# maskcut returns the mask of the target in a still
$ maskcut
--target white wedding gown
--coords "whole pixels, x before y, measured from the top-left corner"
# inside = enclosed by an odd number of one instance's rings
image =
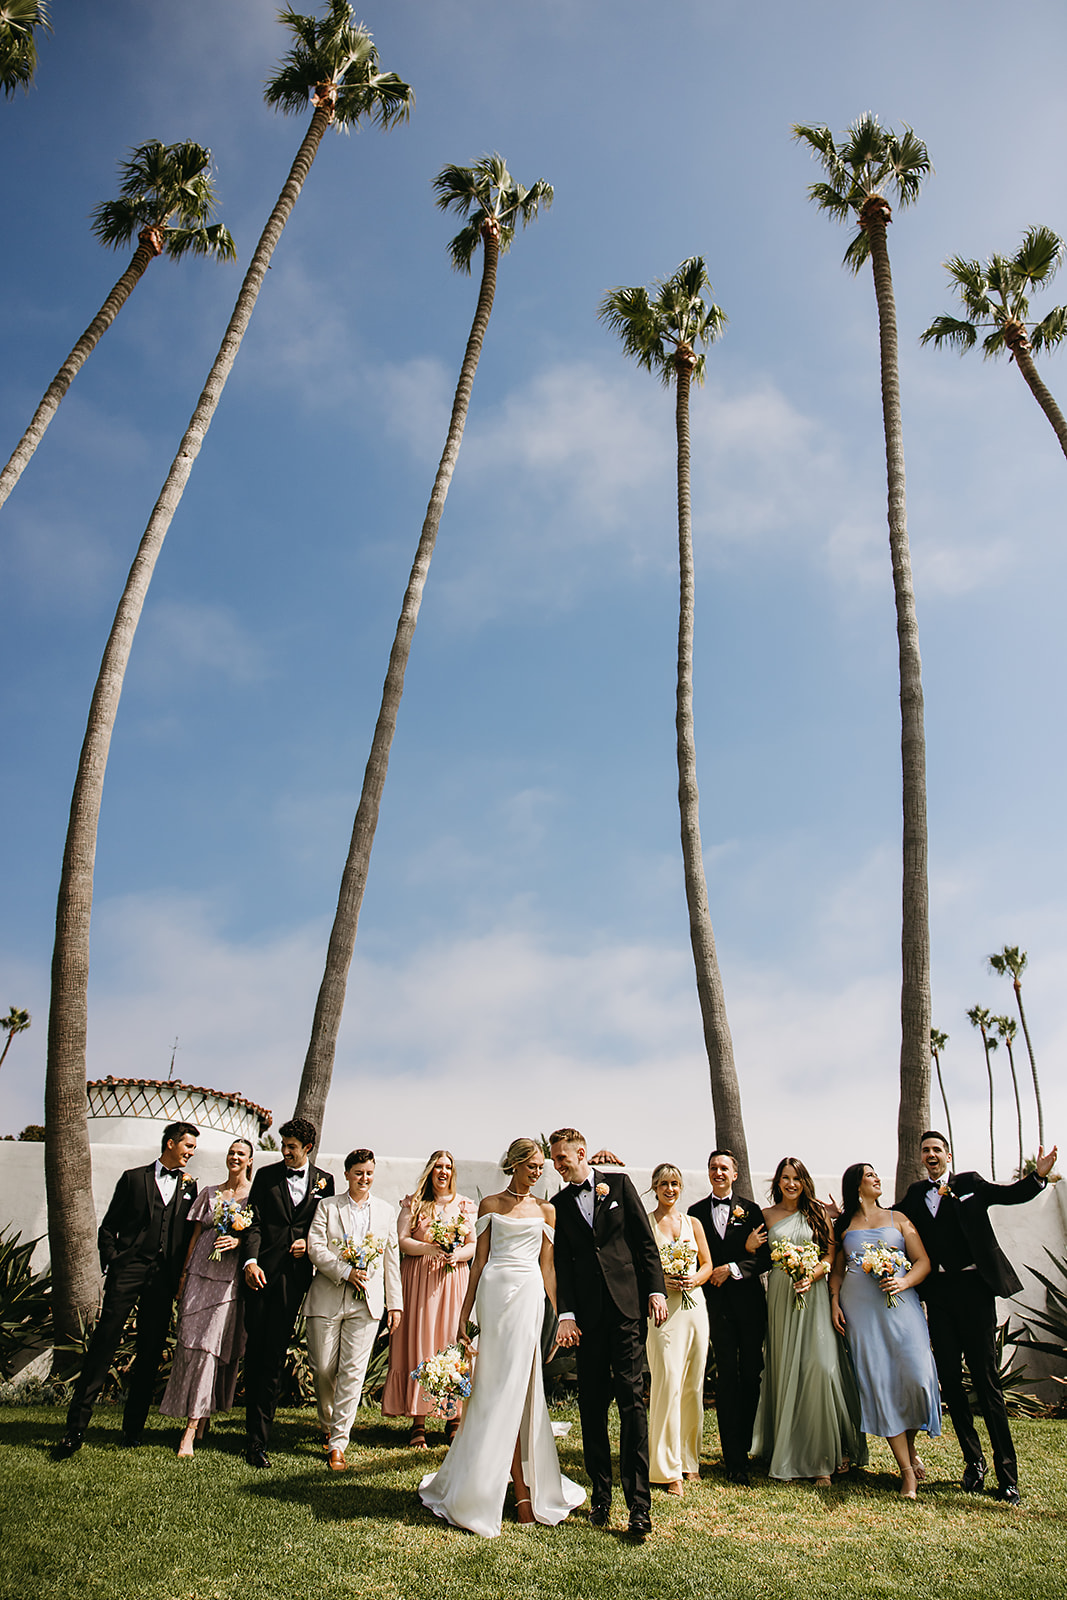
[[[492,1212],[478,1219],[477,1234],[492,1226],[489,1258],[478,1282],[474,1314],[480,1330],[471,1397],[465,1404],[460,1428],[440,1470],[423,1478],[418,1492],[426,1507],[453,1525],[490,1538],[498,1535],[517,1437],[521,1443],[522,1467],[537,1522],[554,1526],[585,1500],[587,1491],[562,1475],[543,1391],[540,1344],[545,1292],[539,1261],[543,1233],[552,1234],[538,1217],[515,1218]]]

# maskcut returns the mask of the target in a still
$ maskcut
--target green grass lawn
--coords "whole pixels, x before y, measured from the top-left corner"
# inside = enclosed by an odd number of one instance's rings
[[[349,1473],[329,1475],[316,1445],[311,1410],[279,1412],[267,1472],[245,1465],[241,1416],[223,1417],[192,1461],[176,1460],[177,1426],[155,1417],[142,1448],[120,1450],[120,1412],[98,1407],[81,1453],[60,1464],[48,1452],[63,1430],[63,1413],[55,1407],[0,1410],[0,1594],[7,1600],[90,1596],[118,1600],[273,1600],[277,1597],[443,1600],[485,1594],[516,1600],[677,1600],[688,1597],[734,1600],[905,1597],[909,1600],[1026,1600],[1063,1595],[1067,1441],[1062,1421],[1015,1422],[1024,1503],[1018,1510],[958,1491],[960,1460],[953,1435],[924,1444],[928,1478],[915,1505],[899,1501],[891,1456],[882,1441],[873,1440],[871,1467],[829,1491],[757,1480],[749,1491],[730,1486],[712,1470],[681,1499],[653,1494],[654,1535],[643,1547],[628,1544],[621,1495],[616,1495],[613,1531],[593,1530],[580,1511],[558,1529],[521,1529],[511,1520],[510,1497],[502,1537],[488,1541],[450,1529],[422,1510],[415,1493],[419,1478],[443,1459],[440,1446],[421,1456],[406,1448],[406,1426],[361,1411]],[[584,1482],[577,1426],[559,1448],[565,1473]],[[705,1462],[717,1457],[714,1414],[707,1414]],[[553,1412],[577,1423],[573,1410]]]

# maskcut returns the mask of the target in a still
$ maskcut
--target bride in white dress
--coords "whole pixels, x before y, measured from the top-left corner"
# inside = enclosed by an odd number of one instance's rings
[[[473,1308],[479,1334],[471,1398],[465,1403],[461,1427],[440,1470],[423,1478],[419,1491],[422,1503],[449,1523],[489,1538],[499,1534],[508,1478],[514,1486],[518,1522],[556,1525],[587,1498],[585,1490],[562,1475],[543,1391],[540,1343],[545,1291],[555,1306],[555,1277],[552,1256],[555,1208],[529,1193],[541,1177],[544,1161],[539,1143],[525,1138],[514,1141],[501,1164],[510,1181],[504,1192],[482,1199],[477,1224],[478,1243],[459,1320],[458,1338],[466,1345],[466,1324]]]

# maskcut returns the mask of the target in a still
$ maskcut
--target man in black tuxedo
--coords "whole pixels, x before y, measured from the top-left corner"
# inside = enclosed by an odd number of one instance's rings
[[[931,1261],[932,1272],[917,1290],[926,1303],[930,1336],[940,1384],[966,1462],[961,1486],[968,1492],[982,1492],[987,1467],[962,1380],[962,1363],[965,1359],[989,1434],[998,1485],[996,1497],[1011,1504],[1019,1504],[1017,1463],[997,1369],[995,1299],[1015,1295],[1023,1286],[996,1241],[988,1215],[989,1206],[1021,1204],[1035,1198],[1045,1186],[1058,1151],[1039,1151],[1035,1173],[1011,1185],[992,1184],[975,1172],[952,1174],[949,1145],[943,1134],[931,1129],[922,1135],[921,1156],[928,1177],[913,1184],[896,1207],[913,1221]]]
[[[334,1194],[334,1178],[313,1165],[310,1159],[316,1140],[316,1127],[305,1119],[294,1119],[280,1126],[282,1162],[260,1169],[253,1180],[248,1200],[254,1219],[242,1237],[245,1289],[244,1305],[247,1342],[244,1364],[247,1439],[246,1458],[253,1467],[269,1467],[266,1447],[275,1413],[286,1356],[299,1309],[314,1273],[307,1249],[308,1232],[319,1200]]]
[[[190,1235],[188,1212],[197,1192],[197,1182],[183,1173],[196,1148],[199,1130],[189,1123],[174,1123],[163,1131],[160,1159],[148,1165],[123,1172],[98,1231],[98,1248],[105,1281],[102,1309],[72,1395],[65,1433],[55,1452],[61,1460],[80,1449],[93,1406],[104,1383],[131,1310],[136,1306],[136,1355],[123,1416],[123,1445],[138,1446],[151,1403]]]
[[[744,1487],[749,1484],[749,1455],[763,1369],[763,1346],[767,1323],[766,1299],[760,1275],[771,1268],[770,1252],[761,1209],[755,1202],[736,1194],[737,1164],[730,1150],[714,1150],[707,1160],[712,1193],[689,1208],[689,1214],[702,1223],[715,1269],[703,1286],[709,1314],[711,1340],[716,1362],[716,1406],[724,1469],[731,1481]]]
[[[576,1129],[566,1128],[553,1133],[549,1144],[553,1163],[567,1186],[555,1196],[556,1226],[554,1247],[560,1346],[576,1347],[584,1461],[592,1483],[591,1519],[595,1526],[606,1526],[610,1513],[612,1469],[607,1417],[613,1397],[620,1414],[620,1477],[629,1512],[629,1535],[642,1542],[651,1529],[647,1414],[643,1399],[644,1352],[648,1315],[659,1326],[668,1316],[663,1270],[648,1216],[628,1176],[618,1172],[595,1171],[588,1165],[586,1140]]]

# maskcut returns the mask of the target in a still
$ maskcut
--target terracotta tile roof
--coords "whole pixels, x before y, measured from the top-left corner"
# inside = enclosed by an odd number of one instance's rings
[[[121,1087],[183,1090],[189,1093],[210,1096],[247,1108],[258,1116],[265,1129],[272,1124],[272,1112],[247,1098],[238,1094],[205,1087],[189,1085],[180,1080],[168,1079],[119,1078],[109,1075],[104,1079],[87,1081],[87,1090],[94,1088]]]

